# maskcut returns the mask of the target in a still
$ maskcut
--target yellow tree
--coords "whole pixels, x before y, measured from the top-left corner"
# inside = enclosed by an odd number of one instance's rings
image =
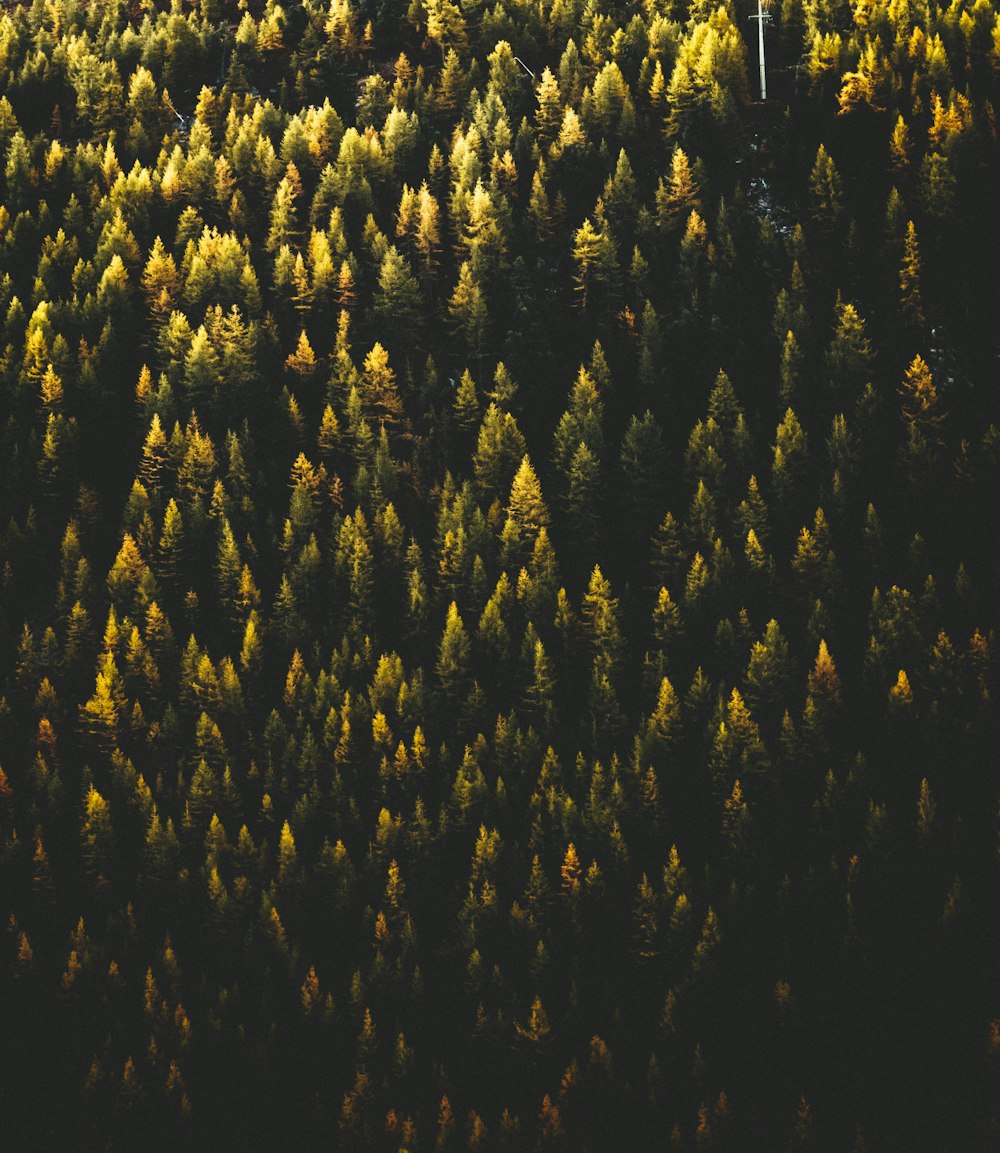
[[[939,410],[939,399],[930,368],[918,353],[910,363],[899,391],[902,398],[903,419],[910,425],[915,425],[923,432],[935,431],[940,427],[945,414]]]
[[[427,38],[438,45],[442,53],[442,60],[444,60],[447,49],[452,48],[459,52],[467,46],[466,26],[465,19],[459,7],[450,0],[422,0],[427,22]]]
[[[390,428],[397,428],[401,423],[404,415],[402,403],[396,383],[395,373],[390,365],[388,354],[381,344],[377,342],[365,358],[361,378],[361,394],[367,408]]]
[[[915,326],[922,324],[924,319],[921,294],[921,260],[917,233],[914,223],[911,219],[907,225],[904,241],[904,253],[899,273],[900,299],[901,310],[905,320]]]

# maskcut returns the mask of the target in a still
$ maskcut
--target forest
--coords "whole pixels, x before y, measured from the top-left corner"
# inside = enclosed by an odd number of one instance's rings
[[[758,92],[756,1],[719,0],[7,0],[0,12],[0,1114],[5,1149],[551,1153],[987,1151],[1000,1143],[1000,805],[997,635],[1000,576],[1000,4],[984,0],[777,0],[766,27],[767,101]]]

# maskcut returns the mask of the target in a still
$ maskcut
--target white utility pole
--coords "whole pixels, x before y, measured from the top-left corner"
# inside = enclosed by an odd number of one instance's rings
[[[771,14],[764,9],[763,0],[758,0],[758,10],[756,15],[751,15],[749,19],[758,21],[759,67],[760,89],[760,101],[766,101],[766,83],[764,37],[764,23],[772,19]]]

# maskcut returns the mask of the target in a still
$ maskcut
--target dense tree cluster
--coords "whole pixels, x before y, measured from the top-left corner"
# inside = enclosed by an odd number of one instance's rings
[[[32,2],[0,13],[0,1058],[0,1113],[10,1148],[49,1150],[68,1132],[82,1149],[591,1150],[977,1149],[999,1128],[997,588],[1000,575],[999,220],[1000,17],[990,0],[781,0],[768,41],[772,103],[754,103],[755,28],[734,0],[411,0]]]

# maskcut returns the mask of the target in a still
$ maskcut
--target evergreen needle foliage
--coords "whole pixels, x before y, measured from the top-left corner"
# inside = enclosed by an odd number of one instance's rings
[[[989,1],[780,0],[767,31],[768,104],[755,103],[757,34],[750,0],[524,4],[511,0],[240,0],[33,0],[0,14],[0,924],[0,1117],[9,1150],[551,1151],[987,1149],[1000,1132],[997,587],[1000,571],[1000,216],[1000,16]]]

